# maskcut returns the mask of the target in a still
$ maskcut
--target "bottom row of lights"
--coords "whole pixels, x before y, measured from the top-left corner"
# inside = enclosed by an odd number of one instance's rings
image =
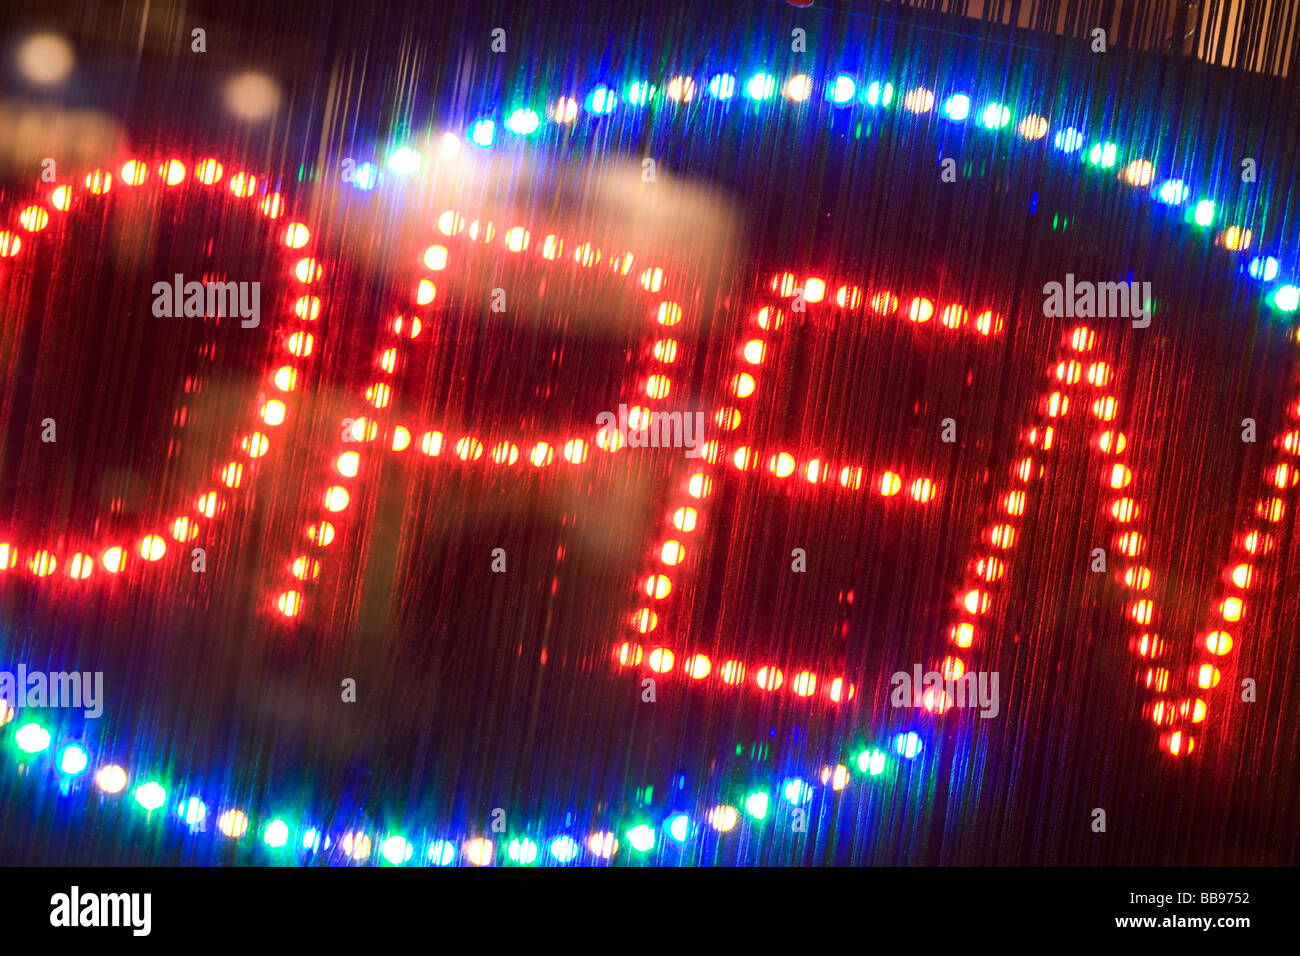
[[[473,865],[491,865],[499,848],[490,838],[469,838],[460,847],[448,840],[433,840],[424,848],[420,862],[445,867],[460,858]],[[887,772],[896,757],[913,761],[924,749],[919,735],[908,732],[897,735],[892,742],[893,755],[880,748],[866,748],[851,761],[861,773],[874,778]],[[281,849],[292,845],[308,853],[331,850],[336,842],[316,828],[305,828],[295,840],[295,830],[284,819],[274,818],[261,829],[261,840],[268,848]],[[38,722],[27,722],[18,727],[12,738],[21,753],[34,756],[51,750],[51,733]],[[54,761],[62,777],[73,778],[85,773],[91,764],[89,752],[76,742],[64,744]],[[402,865],[415,859],[419,846],[401,835],[389,835],[378,842],[378,856],[387,864]],[[336,841],[345,858],[357,862],[370,860],[376,848],[369,834],[351,830]],[[127,790],[128,774],[121,766],[109,763],[98,768],[92,776],[97,789],[111,796]],[[210,808],[197,796],[188,796],[174,804],[175,816],[192,829],[205,826]],[[151,779],[131,791],[136,803],[150,813],[168,806],[168,792],[162,784]],[[721,834],[732,830],[741,822],[741,809],[721,803],[702,814],[705,825]],[[642,821],[623,831],[622,837],[635,852],[651,852],[659,842],[658,828]],[[239,840],[250,828],[249,817],[240,809],[227,809],[215,818],[215,828],[228,839]],[[504,843],[505,856],[510,862],[525,865],[537,862],[542,850],[536,841],[521,836]],[[613,831],[594,831],[585,842],[586,850],[596,859],[609,860],[620,850],[619,834]],[[546,848],[552,861],[570,864],[580,856],[584,846],[572,835],[562,834],[552,839]],[[661,827],[672,841],[683,845],[699,827],[689,813],[674,813],[664,820]],[[812,802],[815,786],[799,778],[788,778],[778,788],[785,801],[796,807]],[[773,801],[767,792],[759,790],[746,795],[742,811],[757,822],[767,819]],[[822,785],[838,792],[851,780],[848,766],[825,767],[820,775]],[[0,700],[0,724],[10,721],[16,712]]]

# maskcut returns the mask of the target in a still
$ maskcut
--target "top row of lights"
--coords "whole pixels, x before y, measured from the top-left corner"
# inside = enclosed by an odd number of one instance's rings
[[[678,75],[661,88],[644,80],[631,83],[621,95],[611,86],[598,85],[587,94],[583,106],[593,116],[611,114],[624,101],[634,107],[646,106],[660,97],[674,103],[687,103],[704,94],[718,101],[728,101],[740,93],[757,103],[772,100],[780,94],[793,103],[802,103],[814,98],[815,83],[807,74],[797,74],[781,85],[775,76],[761,71],[743,82],[731,73],[716,73],[700,90],[693,79]],[[918,86],[901,95],[902,109],[920,115],[936,110],[951,122],[963,123],[975,115],[979,124],[995,132],[1010,127],[1015,117],[1010,106],[994,101],[977,110],[969,94],[957,92],[940,102],[933,91]],[[1152,199],[1169,206],[1188,205],[1186,220],[1202,228],[1214,225],[1218,212],[1213,201],[1205,198],[1190,204],[1191,187],[1179,178],[1157,182],[1153,163],[1138,157],[1122,167],[1120,177],[1131,186],[1151,188]],[[848,74],[838,74],[823,85],[823,99],[840,108],[860,102],[872,107],[888,108],[897,94],[892,83],[875,81],[862,88]],[[542,118],[535,110],[524,107],[510,111],[502,124],[509,133],[528,137],[542,128]],[[1116,168],[1120,159],[1118,144],[1098,141],[1082,154],[1089,165],[1102,169]],[[1051,128],[1047,117],[1027,112],[1015,125],[1016,134],[1028,141],[1044,140]],[[497,120],[484,117],[472,123],[467,132],[468,142],[485,149],[494,146],[498,135]],[[1242,252],[1250,248],[1253,235],[1246,227],[1231,225],[1217,233],[1216,243],[1231,251]],[[1060,153],[1075,154],[1088,145],[1083,131],[1066,126],[1055,133],[1050,144]],[[1278,278],[1279,263],[1273,256],[1255,256],[1243,269],[1253,279],[1269,284]],[[547,109],[547,117],[559,125],[575,122],[582,107],[574,97],[562,97]],[[1300,305],[1300,292],[1295,285],[1282,285],[1268,297],[1274,306],[1284,312],[1295,312]],[[420,166],[418,154],[404,146],[389,156],[389,167],[399,173],[411,173]],[[367,165],[354,183],[364,190],[378,183],[378,169]],[[461,143],[449,133],[441,144],[441,155],[446,159],[459,151]]]
[[[648,82],[633,82],[621,95],[614,88],[598,85],[587,95],[582,105],[574,97],[562,97],[547,110],[548,117],[559,124],[574,122],[583,106],[591,114],[600,116],[612,113],[624,99],[631,106],[647,106],[659,97],[677,103],[689,103],[700,93],[693,79],[679,76],[672,79],[662,89]],[[860,97],[857,83],[848,75],[839,75],[826,86],[825,99],[838,106],[847,106]],[[757,103],[777,97],[778,79],[770,74],[758,72],[743,84],[743,94]],[[503,124],[508,131],[517,135],[529,136],[541,127],[542,119],[533,109],[521,108],[509,113]],[[710,79],[704,89],[711,98],[722,101],[730,100],[742,89],[740,80],[732,74],[720,73]],[[797,74],[780,87],[782,95],[793,102],[805,102],[813,97],[815,82],[806,74]],[[871,106],[888,107],[894,98],[893,84],[874,82],[861,92],[860,99]],[[496,122],[491,119],[479,119],[469,130],[469,140],[480,147],[489,148],[496,139]]]
[[[798,104],[812,99],[816,84],[807,74],[796,74],[782,85],[769,73],[759,72],[743,83],[732,73],[717,73],[700,90],[692,78],[677,76],[661,88],[644,80],[631,83],[622,94],[627,103],[636,107],[648,105],[660,96],[675,103],[687,103],[706,93],[716,101],[728,101],[741,92],[758,103],[776,98],[779,85],[785,98]],[[1152,161],[1133,157],[1117,171],[1127,185],[1150,190],[1150,197],[1165,206],[1185,206],[1185,220],[1200,228],[1216,227],[1215,243],[1238,254],[1252,248],[1252,231],[1239,224],[1218,228],[1216,202],[1207,198],[1193,199],[1191,185],[1180,179],[1159,179]],[[1011,126],[1015,118],[1011,107],[997,101],[977,108],[968,94],[954,92],[940,103],[933,90],[917,86],[901,95],[901,108],[918,116],[936,110],[953,123],[963,123],[975,115],[979,124],[995,133]],[[859,101],[873,107],[887,108],[894,102],[896,91],[890,82],[873,81],[862,89],[852,77],[841,73],[824,84],[823,97],[840,108]],[[1072,126],[1057,130],[1050,141],[1053,149],[1068,155],[1081,153],[1089,166],[1110,171],[1121,165],[1120,147],[1115,142],[1097,141],[1088,148],[1086,134]],[[542,128],[543,118],[533,109],[522,107],[511,111],[501,123],[508,132],[527,138]],[[584,108],[596,117],[612,113],[620,104],[620,94],[610,86],[598,85],[587,94]],[[1242,272],[1263,284],[1279,281],[1280,264],[1273,255],[1257,255],[1242,264]],[[386,166],[397,175],[413,175],[421,170],[425,157],[407,145],[390,152]],[[1288,282],[1266,292],[1267,301],[1282,313],[1293,313],[1300,309],[1300,286]],[[1044,141],[1052,127],[1047,117],[1027,112],[1014,126],[1016,133],[1026,141]],[[472,123],[467,132],[468,142],[486,150],[498,140],[497,120],[485,116]],[[582,107],[572,96],[560,98],[547,109],[547,116],[558,125],[575,122]],[[382,180],[380,169],[371,163],[356,168],[352,185],[365,191],[373,188]],[[451,159],[461,151],[463,144],[458,136],[447,132],[436,150],[440,159]]]

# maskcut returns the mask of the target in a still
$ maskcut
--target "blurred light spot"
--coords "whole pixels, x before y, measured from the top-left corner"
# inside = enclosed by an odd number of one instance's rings
[[[123,181],[129,185],[141,185],[147,180],[147,167],[143,162],[136,160],[131,160],[122,165],[120,170],[120,174]]]
[[[800,779],[795,778],[786,781],[782,792],[785,799],[793,805],[805,804],[811,801],[813,794],[810,786]]]
[[[873,107],[878,106],[888,107],[891,103],[894,91],[892,84],[888,83],[882,84],[878,81],[870,84],[867,89],[866,98],[867,103]]]
[[[826,87],[826,99],[837,105],[844,105],[852,101],[856,92],[856,86],[852,78],[846,75],[839,75]]]
[[[1218,236],[1218,243],[1229,250],[1242,251],[1249,248],[1252,238],[1252,231],[1238,226],[1230,226]]]
[[[504,124],[510,131],[519,135],[529,135],[537,130],[540,124],[540,119],[537,113],[529,109],[518,109],[511,113]]]
[[[20,45],[17,52],[17,63],[19,71],[28,82],[41,86],[49,86],[61,83],[70,75],[75,63],[75,54],[70,44],[60,35],[46,33],[31,36]]]
[[[666,88],[666,95],[675,102],[690,102],[695,94],[695,85],[693,79],[678,76],[669,81]]]
[[[655,832],[651,827],[645,824],[640,824],[627,831],[627,837],[632,847],[639,852],[647,852],[653,849],[655,844]]]
[[[603,86],[597,86],[589,95],[586,102],[587,109],[594,114],[602,115],[612,112],[617,105],[618,99],[616,93]]]
[[[837,765],[834,767],[825,767],[821,774],[821,779],[822,783],[830,786],[834,791],[842,791],[848,782],[848,769],[842,765]]]
[[[422,160],[420,154],[410,147],[403,146],[390,153],[387,163],[388,167],[398,174],[405,175],[416,173],[420,168]]]
[[[860,770],[873,776],[881,774],[886,768],[888,758],[886,753],[878,749],[871,749],[863,751],[858,757],[857,762]]]
[[[734,828],[739,820],[739,814],[733,807],[726,805],[719,805],[708,812],[706,819],[711,827],[721,832],[727,832]]]
[[[101,768],[95,775],[96,784],[103,793],[114,794],[121,792],[127,784],[127,775],[124,769],[114,764],[110,764]]]
[[[453,844],[445,840],[431,842],[426,853],[428,859],[434,866],[447,866],[455,859],[455,848]]]
[[[1000,129],[1006,127],[1010,122],[1012,117],[1011,110],[1003,104],[993,103],[985,107],[981,114],[981,122],[987,129]]]
[[[1149,185],[1153,180],[1155,171],[1151,163],[1144,159],[1138,159],[1127,164],[1123,173],[1124,180],[1131,185],[1140,187]]]
[[[1036,140],[1045,136],[1048,130],[1048,122],[1044,117],[1034,114],[1030,114],[1022,119],[1017,128],[1018,133],[1023,139]]]
[[[238,839],[247,831],[248,820],[245,814],[238,810],[228,810],[218,818],[217,825],[219,830],[226,836],[233,839]]]
[[[1262,281],[1271,281],[1277,276],[1279,269],[1278,259],[1270,256],[1265,257],[1257,257],[1251,260],[1248,267],[1248,273],[1252,278]]]
[[[281,98],[280,86],[268,75],[258,71],[248,71],[237,75],[227,82],[222,96],[228,111],[237,118],[250,122],[265,121],[278,110]]]
[[[1055,148],[1067,153],[1074,152],[1082,147],[1084,140],[1082,133],[1070,126],[1056,134],[1053,141]]]
[[[651,101],[657,91],[656,87],[646,82],[634,82],[628,87],[627,96],[629,102],[634,105],[645,105]]]
[[[947,99],[943,106],[943,114],[951,120],[959,122],[969,117],[971,104],[970,98],[964,94],[955,94]]]
[[[406,839],[399,835],[394,835],[383,840],[380,845],[380,853],[386,862],[395,865],[399,865],[410,859],[413,854],[414,849]]]
[[[713,76],[709,83],[709,92],[715,99],[730,99],[734,94],[736,83],[735,76],[724,73]]]
[[[483,119],[474,123],[470,130],[470,139],[476,145],[482,148],[487,148],[493,145],[495,138],[495,122],[489,119]]]
[[[758,73],[747,82],[746,90],[751,99],[762,101],[771,98],[774,94],[776,87],[776,79],[770,75],[765,73]]]
[[[1178,205],[1186,201],[1190,193],[1189,187],[1182,180],[1167,180],[1160,185],[1156,191],[1156,195],[1159,201],[1168,205]]]
[[[903,100],[904,109],[917,114],[929,112],[933,107],[935,98],[933,92],[925,88],[915,88],[906,93]]]
[[[1277,290],[1273,297],[1273,302],[1280,310],[1288,312],[1295,312],[1300,305],[1300,288],[1294,285],[1284,285]]]
[[[618,845],[615,835],[609,832],[597,832],[592,834],[588,841],[588,847],[591,852],[600,858],[607,859],[617,851]]]
[[[164,805],[166,798],[166,791],[161,785],[153,781],[149,781],[137,788],[134,795],[137,802],[146,810],[153,811]]]
[[[571,122],[576,118],[578,107],[576,100],[570,97],[566,97],[560,99],[555,105],[553,112],[554,119],[558,122],[565,123]]]
[[[378,183],[380,174],[378,168],[372,164],[366,163],[358,167],[353,174],[353,184],[356,188],[366,191],[373,189]]]
[[[1116,144],[1109,142],[1093,144],[1088,153],[1088,163],[1101,168],[1111,168],[1117,163],[1117,148]]]
[[[176,185],[184,180],[186,173],[186,168],[184,164],[178,160],[172,159],[162,163],[159,168],[159,174],[168,186]]]
[[[896,736],[893,743],[894,750],[906,759],[912,759],[922,751],[922,743],[919,737],[914,733],[910,732]]]
[[[205,185],[213,185],[223,177],[223,166],[215,159],[209,158],[198,163],[195,168],[195,177]]]
[[[76,744],[69,744],[62,751],[59,764],[61,772],[67,775],[72,776],[79,774],[87,767],[89,758],[84,748]]]
[[[235,175],[230,182],[230,189],[233,195],[242,198],[246,198],[251,196],[256,192],[258,184],[256,177],[242,172]]]
[[[23,725],[15,732],[15,741],[20,750],[26,753],[32,754],[44,751],[50,744],[50,734],[40,724],[34,722]]]
[[[290,835],[288,826],[283,820],[277,819],[267,824],[263,833],[263,841],[268,847],[279,848],[286,846]]]

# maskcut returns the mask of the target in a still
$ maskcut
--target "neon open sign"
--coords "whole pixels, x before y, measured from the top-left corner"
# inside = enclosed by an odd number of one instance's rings
[[[717,549],[714,507],[721,489],[739,480],[761,505],[762,483],[860,502],[863,509],[884,505],[921,513],[953,494],[934,473],[899,461],[861,461],[829,448],[812,456],[757,429],[780,382],[781,353],[814,323],[884,323],[927,328],[975,350],[1003,337],[1007,317],[984,303],[941,300],[927,290],[844,283],[790,273],[774,275],[746,309],[738,339],[703,343],[684,280],[627,253],[598,248],[590,240],[476,218],[468,211],[447,210],[410,258],[409,300],[388,305],[361,394],[329,447],[315,451],[321,480],[308,498],[296,545],[280,562],[279,577],[263,591],[263,611],[288,623],[310,618],[326,560],[348,563],[339,536],[356,523],[356,485],[367,455],[403,455],[442,465],[540,474],[581,468],[600,456],[616,456],[676,404],[693,348],[705,347],[716,374],[705,439],[678,459],[659,524],[647,537],[645,565],[630,586],[624,634],[610,643],[612,666],[730,692],[773,696],[812,707],[838,707],[862,692],[842,669],[818,667],[755,646],[722,646],[693,628],[681,604]],[[1150,487],[1144,487],[1115,383],[1122,372],[1101,329],[1080,323],[1068,328],[1056,354],[1040,356],[1047,379],[1037,406],[1025,409],[962,580],[954,582],[943,655],[932,664],[946,679],[958,682],[973,670],[1007,618],[1026,522],[1053,476],[1062,435],[1087,434],[1087,464],[1103,493],[1104,517],[1112,526],[1110,575],[1124,592],[1125,643],[1136,658],[1137,679],[1149,692],[1143,715],[1156,729],[1160,749],[1177,757],[1193,752],[1199,730],[1236,685],[1230,669],[1255,608],[1251,595],[1277,542],[1298,476],[1300,393],[1289,397],[1290,422],[1277,434],[1258,498],[1234,538],[1218,591],[1196,631],[1174,634],[1163,627],[1158,568],[1148,563]],[[75,539],[65,534],[37,540],[0,532],[0,574],[91,587],[100,579],[140,580],[142,574],[192,570],[206,542],[219,541],[219,520],[255,481],[312,388],[322,342],[330,329],[332,264],[319,252],[311,224],[289,218],[284,200],[266,181],[208,159],[193,165],[171,159],[95,171],[76,184],[56,185],[14,213],[15,222],[0,233],[0,262],[11,272],[45,243],[68,237],[74,217],[105,202],[137,202],[146,209],[160,193],[199,190],[253,208],[277,253],[284,297],[270,300],[271,321],[261,327],[276,343],[242,428],[232,436],[229,455],[211,464],[210,481],[134,536]],[[636,357],[626,370],[625,414],[615,430],[590,422],[546,434],[491,434],[473,427],[403,419],[392,410],[409,352],[438,320],[440,275],[477,247],[487,255],[528,258],[546,269],[598,272],[639,291],[643,304]],[[942,690],[931,690],[922,703],[937,716],[954,704]],[[872,752],[863,766],[876,774],[884,753]],[[920,746],[914,735],[898,752],[910,758]]]
[[[1050,361],[1049,387],[1019,436],[1021,450],[1010,467],[960,589],[947,636],[951,650],[934,665],[946,679],[961,680],[1007,608],[1002,595],[1014,570],[1022,523],[1050,469],[1057,434],[1073,421],[1088,421],[1096,469],[1109,495],[1105,512],[1114,526],[1115,577],[1128,594],[1129,647],[1141,658],[1140,679],[1152,696],[1146,715],[1160,730],[1161,747],[1174,755],[1189,753],[1238,643],[1261,563],[1272,552],[1295,480],[1300,428],[1280,433],[1252,522],[1236,534],[1221,588],[1202,630],[1181,637],[1161,632],[1159,603],[1151,596],[1158,572],[1144,563],[1148,535],[1140,478],[1130,466],[1131,437],[1122,428],[1114,362],[1099,350],[1096,330],[1080,324]],[[745,337],[727,347],[732,359],[708,418],[715,434],[686,459],[629,616],[630,636],[612,649],[618,664],[713,686],[743,688],[836,704],[852,698],[857,689],[840,674],[790,669],[783,660],[714,655],[695,648],[699,637],[674,626],[675,600],[689,584],[692,568],[707,560],[707,506],[719,483],[735,472],[765,472],[775,482],[799,482],[926,507],[944,492],[932,476],[827,457],[802,460],[794,449],[758,447],[747,435],[766,391],[775,388],[773,354],[805,314],[928,325],[977,342],[1001,335],[1005,318],[980,305],[933,301],[922,292],[843,285],[830,289],[822,279],[783,273],[772,278],[766,300],[753,304]],[[363,454],[373,448],[489,467],[536,469],[580,467],[594,455],[615,455],[628,439],[620,430],[575,427],[573,435],[500,436],[457,434],[428,423],[399,422],[388,416],[405,351],[429,324],[438,294],[436,280],[467,242],[549,262],[553,268],[604,270],[641,289],[646,297],[642,362],[629,370],[626,423],[642,431],[673,401],[675,369],[683,367],[696,330],[663,269],[573,238],[496,224],[447,210],[419,258],[420,275],[412,277],[412,300],[393,311],[373,357],[374,379],[366,384],[356,414],[342,422],[337,446],[324,455],[331,479],[313,496],[314,512],[302,526],[301,547],[284,558],[284,577],[268,596],[270,609],[290,620],[307,612],[310,592],[352,503]],[[268,222],[293,291],[278,307],[273,332],[280,352],[267,368],[254,419],[234,440],[231,457],[214,465],[212,485],[197,489],[188,504],[130,540],[55,542],[0,540],[0,570],[80,581],[193,560],[199,535],[253,479],[305,384],[329,310],[329,266],[311,250],[313,232],[306,223],[286,221],[284,199],[249,173],[226,171],[217,160],[204,160],[190,169],[175,159],[156,163],[130,161],[116,171],[96,170],[77,185],[60,185],[18,212],[16,228],[0,233],[0,256],[13,261],[64,215],[124,193],[128,198],[183,187],[223,190],[232,202],[251,202]],[[941,691],[925,698],[925,709],[941,714],[952,704]]]

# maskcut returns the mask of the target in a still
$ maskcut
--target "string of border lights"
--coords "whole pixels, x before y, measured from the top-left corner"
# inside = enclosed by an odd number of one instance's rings
[[[249,465],[235,459],[218,467],[217,478],[228,490],[248,489],[259,474],[255,466],[271,451],[270,437],[259,428],[278,428],[290,419],[289,397],[302,388],[319,330],[325,313],[325,265],[307,251],[312,230],[296,220],[277,232],[278,243],[290,253],[289,273],[298,284],[273,331],[290,357],[277,359],[267,378],[279,397],[258,402],[260,426],[235,438]],[[0,570],[13,569],[25,551],[32,551],[25,565],[36,578],[50,577],[63,565],[70,580],[85,581],[94,574],[96,559],[106,573],[117,576],[131,567],[163,567],[169,550],[162,533],[140,534],[134,551],[116,542],[103,547],[73,546],[69,557],[48,548],[29,549],[10,541],[0,542]],[[11,738],[23,762],[48,758],[48,769],[65,795],[76,781],[89,778],[104,797],[121,794],[138,775],[107,759],[87,778],[92,758],[81,742],[71,739],[53,749],[51,732],[37,720],[17,723]],[[293,830],[277,815],[263,826],[262,843],[275,850],[292,844],[306,855],[337,845],[345,861],[362,862],[372,857],[373,840],[364,830],[352,829],[335,838],[314,825]],[[81,194],[74,185],[54,185],[47,206],[30,202],[18,214],[20,228],[30,236],[46,233],[53,212],[69,213],[80,198],[101,199],[113,190],[113,173],[100,168],[85,175]],[[914,761],[925,748],[918,734],[908,731],[894,735],[891,754],[879,746],[863,749],[851,761],[868,778],[884,776],[899,760]],[[635,852],[648,852],[657,844],[656,832],[641,816],[636,824],[592,832],[585,845],[593,861],[609,860],[618,852],[620,831]],[[118,172],[126,186],[141,187],[152,181],[170,190],[188,180],[185,163],[173,157],[156,165],[132,158]],[[196,540],[203,520],[210,522],[225,512],[229,501],[214,489],[198,496],[193,511],[170,521],[170,537],[183,544]],[[272,222],[285,216],[285,200],[253,174],[238,172],[229,177],[229,194],[236,199],[260,198],[258,210]],[[374,364],[391,377],[400,358],[396,343],[420,336],[421,318],[409,315],[396,317],[385,329],[394,339],[381,342]],[[490,243],[496,226],[449,211],[439,218],[439,231],[447,238],[465,233],[471,241]],[[168,817],[194,831],[206,828],[208,806],[193,793],[177,802]],[[151,776],[133,789],[134,801],[151,814],[168,805],[168,788]],[[412,860],[416,845],[400,834],[389,834],[379,841],[378,856],[385,863],[402,864]],[[458,841],[462,857],[474,865],[489,865],[498,854],[491,838],[466,836]],[[251,826],[246,810],[230,806],[216,817],[216,830],[227,839],[240,840]],[[721,803],[697,814],[715,832],[735,830],[742,816],[732,804]],[[795,807],[812,803],[815,785],[793,776],[780,783],[781,794]],[[548,850],[555,863],[575,863],[583,850],[570,833],[552,838]],[[698,827],[689,814],[677,812],[661,823],[676,844],[686,844]],[[429,837],[423,861],[445,866],[457,859],[457,842]],[[522,864],[535,862],[540,852],[531,838],[517,838],[504,845],[506,860]],[[194,165],[194,180],[203,187],[215,187],[227,174],[221,163],[209,157]],[[295,581],[310,581],[320,574],[320,559],[298,554],[286,563]],[[31,247],[18,232],[0,230],[0,258],[12,260]],[[332,485],[319,499],[329,517],[346,510],[349,499],[342,485]],[[573,466],[587,461],[591,443],[578,436],[563,442],[561,456]],[[760,823],[767,815],[770,795],[759,789],[743,800],[745,816]],[[521,459],[519,446],[507,440],[494,443],[488,459],[498,465],[513,465]],[[365,443],[379,438],[377,417],[352,419],[350,439]],[[412,445],[412,430],[395,422],[383,431],[390,449],[399,453]],[[485,445],[468,434],[455,442],[455,458],[470,463],[482,457]],[[324,549],[334,538],[335,528],[324,518],[307,525],[306,539]],[[821,770],[822,786],[843,791],[851,777],[848,767],[841,763]],[[303,593],[292,590],[276,595],[275,606],[287,618],[302,614]],[[382,380],[366,387],[365,401],[378,411],[389,406],[392,387]],[[345,479],[360,472],[360,454],[350,449],[333,457],[335,471]],[[658,326],[670,328],[682,322],[683,310],[667,300],[652,310]],[[446,246],[430,245],[420,263],[434,273],[446,268],[450,256]],[[538,440],[526,457],[539,470],[555,461],[554,445]],[[664,271],[653,267],[638,275],[639,285],[653,295],[664,290]],[[419,278],[414,292],[415,306],[427,310],[437,295],[431,279]],[[605,253],[588,243],[578,246],[573,260],[583,268],[598,265]],[[529,247],[529,232],[516,226],[503,235],[509,252],[522,252]],[[430,459],[440,455],[444,433],[429,429],[420,440],[420,448]],[[538,247],[543,259],[559,260],[563,239],[549,234]],[[634,257],[629,253],[604,259],[615,274],[629,277]],[[618,434],[601,429],[591,441],[610,453],[622,447]],[[677,341],[659,338],[650,349],[662,361],[676,357]],[[17,711],[0,700],[0,726],[13,722]],[[644,383],[649,397],[664,398],[652,377]],[[143,197],[157,194],[136,187],[127,195]]]
[[[1200,229],[1211,229],[1219,215],[1216,200],[1204,197],[1192,202],[1193,187],[1182,177],[1160,179],[1154,162],[1141,156],[1130,158],[1116,174],[1119,180],[1135,188],[1148,189],[1148,198],[1164,206],[1184,208],[1184,221]],[[1266,301],[1280,312],[1293,313],[1300,307],[1300,279],[1280,279],[1280,250],[1246,259],[1238,255],[1241,273],[1262,284]],[[938,107],[938,115],[957,125],[976,115],[979,127],[995,134],[1009,128],[1016,116],[1011,107],[993,99],[977,109],[970,93],[952,91]],[[1101,138],[1089,144],[1085,132],[1073,126],[1062,126],[1051,137],[1052,149],[1065,156],[1081,155],[1085,165],[1103,171],[1115,170],[1122,158],[1120,144]],[[597,85],[585,96],[582,108],[573,96],[562,96],[544,111],[554,130],[566,129],[575,123],[583,110],[594,119],[611,115],[620,105],[619,95],[612,86]],[[846,108],[859,104],[882,110],[890,108],[896,92],[891,82],[873,80],[859,94],[859,81],[842,72],[823,85],[824,99],[835,107]],[[1249,249],[1262,223],[1228,224],[1215,235],[1215,245],[1240,255]],[[523,142],[543,128],[543,117],[529,107],[517,107],[500,124]],[[497,143],[497,119],[490,114],[474,120],[461,133],[467,141],[485,150]],[[1054,127],[1046,116],[1025,111],[1014,129],[1025,141],[1046,142]],[[736,97],[740,81],[731,73],[717,73],[706,84],[707,95],[725,110]],[[934,112],[938,99],[932,89],[919,85],[908,90],[900,99],[903,110],[919,116]],[[759,104],[777,99],[778,79],[770,73],[757,72],[744,85],[744,95]],[[677,75],[664,85],[663,98],[676,107],[691,103],[700,92],[692,78]],[[815,83],[809,76],[800,72],[781,85],[782,99],[799,107],[812,99]],[[400,146],[389,155],[387,167],[400,175],[419,170],[422,156],[410,146]],[[626,87],[627,102],[634,107],[649,107],[660,90],[647,81],[636,81]],[[361,190],[371,190],[381,181],[381,169],[370,162],[359,167],[352,185]],[[1264,211],[1252,208],[1251,212],[1257,219]]]
[[[64,797],[76,790],[98,793],[104,802],[125,792],[134,779],[145,778],[129,791],[136,804],[154,820],[153,814],[194,834],[209,833],[237,843],[253,829],[268,850],[295,852],[303,859],[335,851],[327,862],[350,863],[379,862],[399,866],[413,861],[418,847],[424,847],[419,863],[444,867],[461,858],[473,865],[490,865],[504,853],[504,862],[525,865],[536,863],[541,851],[532,836],[515,837],[499,847],[490,837],[459,833],[454,840],[413,826],[385,832],[354,824],[339,835],[315,824],[297,822],[292,814],[259,813],[246,805],[226,806],[215,816],[213,832],[207,828],[211,808],[192,787],[168,787],[163,774],[137,774],[111,759],[94,757],[80,739],[65,740],[55,748],[53,735],[41,721],[15,721],[16,711],[0,700],[0,725],[13,724],[4,741],[14,746],[24,780],[51,779]],[[661,844],[657,832],[662,828],[674,844],[685,849],[694,836],[699,841],[710,831],[722,835],[737,831],[737,839],[752,839],[770,811],[773,791],[794,808],[810,808],[819,793],[844,791],[854,776],[848,764],[823,767],[819,785],[799,777],[784,777],[775,787],[753,789],[741,799],[714,804],[697,812],[671,811],[654,825],[651,811],[638,812],[632,820],[615,821],[612,829],[594,828],[583,843],[573,835],[578,829],[571,817],[547,842],[551,860],[561,864],[610,862],[620,850],[620,833],[632,850],[645,855]],[[895,734],[887,749],[877,745],[863,748],[848,760],[864,781],[886,780],[909,767],[924,767],[917,760],[926,748],[915,731]],[[747,817],[749,829],[736,830]],[[536,836],[538,828],[522,828]]]

